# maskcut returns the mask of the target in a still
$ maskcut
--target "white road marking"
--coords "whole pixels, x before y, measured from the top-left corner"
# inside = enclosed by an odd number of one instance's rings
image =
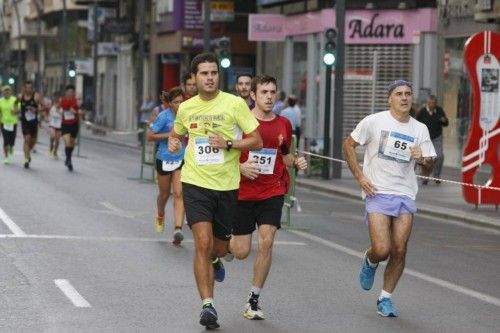
[[[496,306],[500,307],[500,299],[480,292],[475,291],[448,281],[430,276],[411,269],[405,268],[404,273],[405,274],[418,278],[425,281],[442,287],[462,294]],[[336,250],[361,259],[364,257],[364,253],[345,247],[336,243],[302,231],[288,230],[290,232],[307,239],[331,248]],[[385,263],[381,264],[385,266]]]
[[[87,308],[92,307],[71,284],[68,280],[64,279],[57,279],[53,281],[59,289],[64,293],[67,298],[71,300],[71,301],[75,307],[82,307]]]
[[[0,218],[3,222],[11,231],[15,236],[26,236],[26,234],[0,207]]]
[[[73,240],[103,241],[122,241],[131,242],[129,241],[146,242],[170,243],[173,241],[170,239],[159,238],[133,237],[105,237],[85,236],[63,235],[46,235],[26,234],[22,235],[6,234],[0,234],[0,239],[43,239],[50,239]],[[303,242],[285,241],[275,241],[274,244],[279,245],[305,246],[308,244]],[[182,243],[194,243],[193,239],[185,239]],[[253,243],[256,244],[255,240]]]
[[[102,205],[109,210],[102,211],[104,210],[95,210],[96,212],[112,214],[112,215],[116,215],[121,217],[130,218],[134,218],[142,214],[135,214],[132,212],[128,212],[119,208],[108,202],[100,202],[98,203]]]

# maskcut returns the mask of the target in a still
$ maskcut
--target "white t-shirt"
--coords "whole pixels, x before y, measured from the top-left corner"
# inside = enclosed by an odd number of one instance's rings
[[[416,145],[421,148],[423,157],[435,157],[436,153],[426,126],[411,117],[407,123],[400,122],[393,117],[388,110],[365,117],[356,127],[350,135],[355,141],[365,147],[363,170],[364,175],[372,182],[377,189],[377,193],[404,195],[408,196],[414,200],[418,191],[417,179],[414,170],[415,160],[410,158],[409,147]],[[367,195],[363,191],[362,198]]]
[[[62,120],[62,115],[58,112],[57,111],[57,107],[58,106],[54,105],[50,108],[49,115],[50,119],[49,124],[49,126],[54,128],[59,129],[61,128]]]

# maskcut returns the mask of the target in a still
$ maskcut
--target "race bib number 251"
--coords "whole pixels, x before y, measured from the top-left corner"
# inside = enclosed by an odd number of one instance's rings
[[[224,164],[224,151],[219,148],[215,148],[210,145],[207,137],[200,137],[195,139],[195,148],[194,152],[196,164],[201,165]]]
[[[258,166],[260,170],[259,173],[262,174],[273,174],[276,159],[277,149],[266,148],[256,151],[250,151],[248,159],[254,161]]]

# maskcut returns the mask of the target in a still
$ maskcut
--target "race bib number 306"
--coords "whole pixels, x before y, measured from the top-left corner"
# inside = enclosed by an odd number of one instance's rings
[[[264,148],[258,151],[250,151],[248,159],[254,161],[258,166],[260,170],[259,173],[262,174],[273,174],[276,159],[277,149]]]
[[[209,143],[208,138],[204,137],[195,138],[195,152],[194,150],[195,160],[196,164],[201,165],[224,164],[224,153],[223,149],[211,147]]]
[[[404,134],[398,133],[400,132],[391,131],[388,136],[385,148],[383,153],[387,156],[392,157],[398,160],[406,161],[410,161],[411,156],[410,147],[415,144],[415,138]]]

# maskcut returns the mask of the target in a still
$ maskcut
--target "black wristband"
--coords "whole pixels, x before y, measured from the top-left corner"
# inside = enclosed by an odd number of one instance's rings
[[[283,155],[288,155],[290,153],[289,149],[286,144],[287,143],[282,143],[280,147],[281,153]]]

